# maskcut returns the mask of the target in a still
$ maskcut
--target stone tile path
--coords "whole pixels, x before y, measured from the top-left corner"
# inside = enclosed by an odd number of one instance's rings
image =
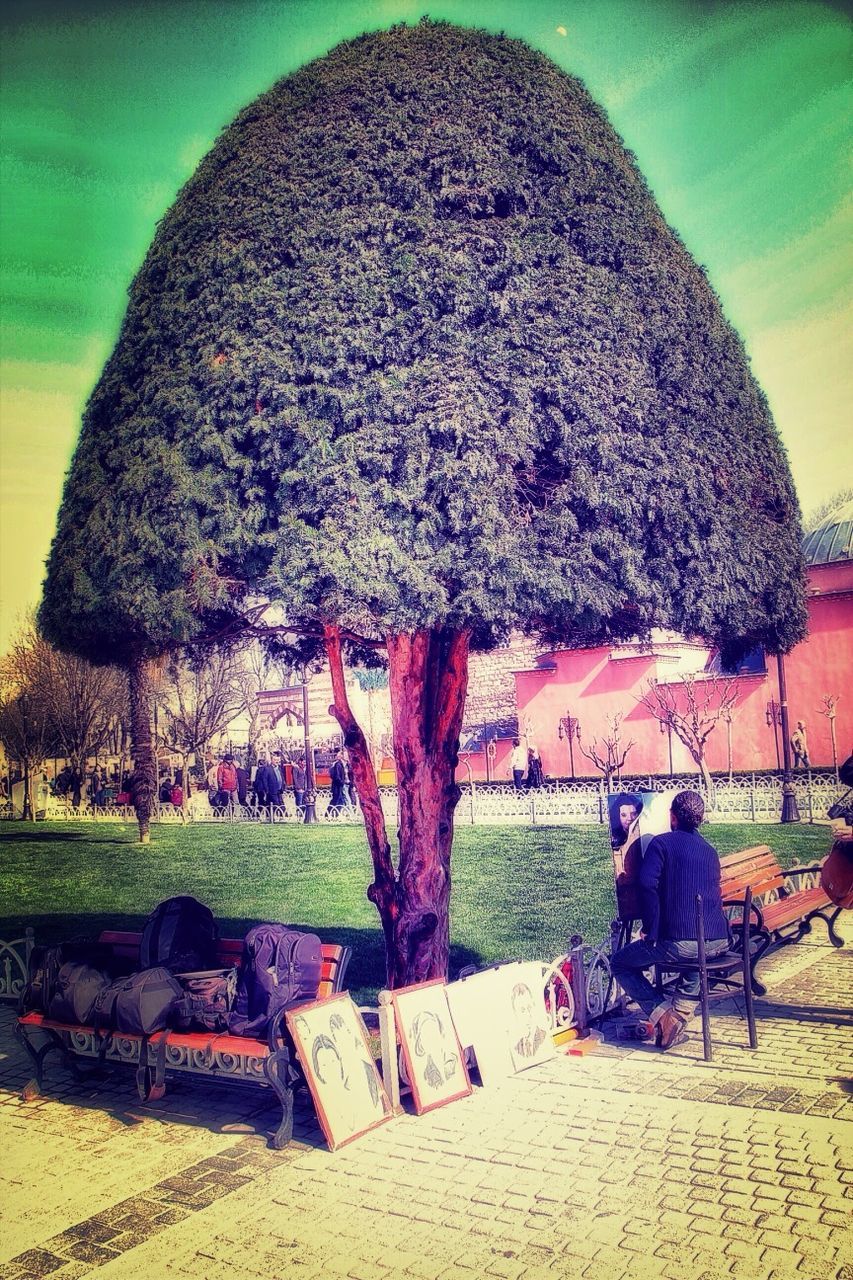
[[[423,1117],[406,1114],[334,1154],[326,1150],[309,1107],[300,1108],[295,1142],[281,1154],[268,1151],[263,1138],[277,1120],[265,1093],[177,1079],[161,1104],[139,1105],[130,1072],[101,1085],[76,1083],[50,1060],[46,1096],[28,1104],[18,1099],[30,1067],[11,1035],[11,1011],[0,1011],[0,1280],[94,1276],[99,1280],[225,1280],[403,1277],[421,1280],[561,1277],[565,1280],[722,1280],[853,1280],[853,947],[836,952],[817,934],[763,966],[769,994],[757,1002],[759,1049],[748,1051],[745,1025],[732,1005],[714,1015],[715,1062],[703,1063],[699,1032],[668,1055],[634,1042],[606,1044],[584,1057],[564,1056]]]

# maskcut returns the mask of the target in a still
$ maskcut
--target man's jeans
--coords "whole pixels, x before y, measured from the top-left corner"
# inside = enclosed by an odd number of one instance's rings
[[[651,1016],[660,1003],[656,990],[643,971],[659,963],[665,970],[667,961],[696,960],[698,953],[697,942],[690,940],[663,940],[654,945],[644,940],[638,940],[620,949],[611,959],[611,972],[627,996],[636,1002],[647,1016]],[[674,1011],[687,1020],[694,1016],[700,983],[698,972],[694,975],[682,975],[678,980],[670,1003]],[[725,952],[728,946],[727,938],[706,941],[706,957],[711,958]]]

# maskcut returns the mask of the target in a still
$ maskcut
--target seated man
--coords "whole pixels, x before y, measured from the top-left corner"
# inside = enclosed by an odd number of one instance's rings
[[[611,971],[629,998],[637,1002],[655,1028],[656,1043],[665,1050],[685,1039],[685,1025],[694,1016],[699,988],[699,976],[681,976],[672,999],[658,1004],[655,988],[642,971],[667,960],[696,960],[696,895],[701,894],[707,957],[713,957],[728,949],[728,924],[722,908],[719,858],[716,850],[697,833],[704,816],[704,803],[697,793],[685,790],[674,797],[670,812],[671,832],[653,838],[645,852],[640,873],[640,885],[644,933],[641,939],[624,946],[612,958]]]

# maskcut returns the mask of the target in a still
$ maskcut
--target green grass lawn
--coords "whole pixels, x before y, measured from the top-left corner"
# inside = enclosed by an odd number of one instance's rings
[[[98,934],[104,928],[139,928],[155,903],[174,894],[191,893],[212,907],[224,936],[240,936],[258,920],[278,920],[313,929],[325,940],[341,941],[354,947],[349,983],[358,1001],[372,1000],[384,981],[384,951],[377,913],[364,894],[372,873],[363,831],[356,826],[156,826],[148,848],[134,842],[134,829],[122,824],[0,822],[0,938],[11,940],[32,924],[38,943]],[[606,827],[459,827],[454,843],[451,912],[452,974],[464,964],[515,958],[552,958],[564,950],[573,932],[593,942],[605,937],[615,905]],[[829,851],[830,839],[827,827],[734,824],[703,827],[703,832],[722,854],[760,843],[770,844],[784,866],[813,863]]]

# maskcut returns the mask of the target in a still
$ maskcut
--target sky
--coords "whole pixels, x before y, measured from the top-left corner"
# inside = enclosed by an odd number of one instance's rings
[[[743,338],[785,444],[805,512],[853,481],[849,421],[853,387],[850,139],[853,27],[847,5],[826,0],[744,3],[733,0],[234,0],[4,0],[0,42],[0,654],[5,650],[25,610],[37,602],[66,472],[76,443],[83,407],[117,338],[128,290],[162,216],[203,156],[241,108],[283,76],[356,34],[428,16],[520,37],[585,82],[637,159],[665,216],[709,275],[728,316]]]

